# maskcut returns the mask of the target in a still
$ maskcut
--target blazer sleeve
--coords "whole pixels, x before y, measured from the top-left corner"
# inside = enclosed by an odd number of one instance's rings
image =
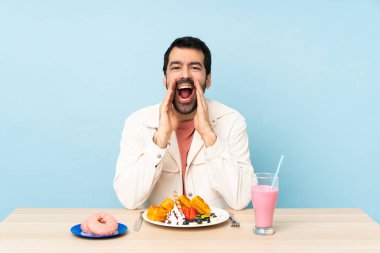
[[[160,149],[153,141],[154,129],[149,128],[142,123],[136,115],[131,115],[125,122],[120,143],[120,152],[117,160],[116,169],[113,185],[118,198],[125,208],[130,209],[134,209],[142,205],[149,196],[153,189],[159,177],[162,170],[162,159],[167,149]]]
[[[232,119],[233,124],[229,130],[229,133],[223,137],[217,137],[217,141],[213,146],[206,148],[205,155],[209,165],[208,172],[212,187],[220,194],[231,208],[238,210],[245,208],[249,203],[251,199],[251,186],[254,179],[254,171],[250,159],[248,140],[248,135],[246,129],[246,124],[244,119],[240,114],[236,113],[235,119]]]

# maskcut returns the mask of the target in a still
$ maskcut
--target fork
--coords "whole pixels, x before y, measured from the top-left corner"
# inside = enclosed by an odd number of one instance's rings
[[[134,227],[134,231],[139,231],[143,221],[143,216],[142,216],[144,212],[145,211],[141,211],[139,217],[135,222]]]
[[[230,213],[229,218],[231,222],[231,225],[229,226],[234,227],[240,227],[240,223],[235,219],[232,213]]]

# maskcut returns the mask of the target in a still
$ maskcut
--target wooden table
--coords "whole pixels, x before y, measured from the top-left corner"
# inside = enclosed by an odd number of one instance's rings
[[[74,252],[121,252],[125,253],[136,252],[152,252],[156,253],[165,252],[251,252],[374,252],[380,252],[380,226],[359,209],[276,209],[274,225],[276,232],[273,236],[257,236],[252,231],[254,224],[254,217],[252,209],[240,211],[232,211],[241,224],[240,228],[231,228],[229,222],[209,227],[186,229],[169,228],[158,226],[144,222],[139,232],[133,231],[132,227],[139,214],[139,210],[111,209],[62,209],[43,209],[21,208],[16,210],[0,223],[0,253],[15,252]],[[111,213],[118,221],[127,225],[129,229],[125,235],[109,239],[83,239],[72,234],[69,229],[83,220],[90,214],[99,210]]]

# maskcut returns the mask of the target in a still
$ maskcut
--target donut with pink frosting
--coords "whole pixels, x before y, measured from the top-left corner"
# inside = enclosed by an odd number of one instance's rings
[[[90,232],[87,227],[86,222],[86,220],[82,222],[81,225],[81,231],[85,233],[90,234]]]
[[[111,215],[107,213],[95,213],[90,216],[83,222],[81,224],[81,228],[82,232],[95,235],[98,236],[104,236],[111,235],[117,232],[118,224],[115,218]]]

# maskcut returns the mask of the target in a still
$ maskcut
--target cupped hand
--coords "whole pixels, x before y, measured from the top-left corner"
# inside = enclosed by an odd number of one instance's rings
[[[161,148],[165,148],[173,131],[177,128],[178,124],[178,117],[176,116],[176,112],[173,106],[172,102],[174,97],[176,84],[175,83],[175,79],[168,84],[167,91],[162,102],[160,106],[159,126],[155,134],[153,139],[156,144]]]
[[[198,80],[194,80],[195,88],[196,88],[197,104],[197,110],[194,119],[194,126],[195,128],[199,133],[204,141],[206,147],[212,146],[215,142],[217,137],[212,128],[210,124],[208,110],[207,102],[203,92],[203,90]]]

